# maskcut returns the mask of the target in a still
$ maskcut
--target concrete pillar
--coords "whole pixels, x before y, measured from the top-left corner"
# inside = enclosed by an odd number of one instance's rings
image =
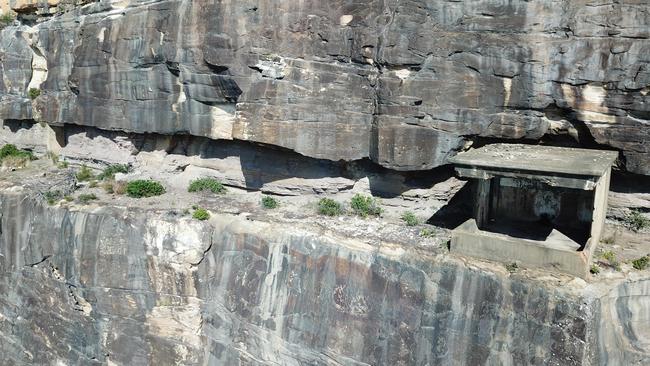
[[[476,194],[475,213],[475,217],[476,223],[479,229],[483,228],[487,225],[489,221],[490,207],[490,201],[491,185],[492,179],[479,179],[477,182]]]
[[[605,220],[607,207],[607,201],[610,183],[611,169],[609,169],[599,180],[596,186],[594,194],[592,221],[590,236],[591,245],[596,245],[600,240]]]

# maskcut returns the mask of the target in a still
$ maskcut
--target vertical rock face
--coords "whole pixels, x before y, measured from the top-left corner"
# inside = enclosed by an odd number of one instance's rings
[[[538,364],[561,365],[616,364],[645,364],[649,363],[647,326],[650,291],[648,278],[629,281],[600,290],[591,285],[563,286],[499,274],[407,248],[378,248],[350,240],[283,229],[277,232],[273,225],[224,215],[213,220],[214,226],[158,213],[111,208],[80,211],[49,207],[25,194],[5,190],[0,196],[1,219],[0,254],[0,349],[6,364],[209,364],[284,365],[317,364],[375,365],[466,364]]]
[[[650,6],[642,1],[607,2],[555,0],[529,2],[420,0],[416,1],[372,0],[351,3],[343,1],[202,1],[98,1],[54,17],[42,18],[36,27],[7,27],[0,37],[0,119],[35,119],[54,124],[71,123],[132,132],[185,133],[217,139],[237,139],[278,145],[312,157],[334,160],[353,160],[368,157],[386,167],[402,170],[421,170],[444,164],[448,156],[476,137],[537,140],[550,133],[570,134],[584,146],[613,148],[622,151],[627,170],[650,175],[648,139],[650,76]],[[26,90],[40,87],[42,94],[31,103]]]

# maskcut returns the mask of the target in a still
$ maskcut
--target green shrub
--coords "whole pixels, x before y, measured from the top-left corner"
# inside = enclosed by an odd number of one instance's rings
[[[519,268],[517,264],[518,263],[513,262],[505,265],[506,270],[510,273],[515,273],[518,269]]]
[[[420,221],[412,212],[408,211],[401,216],[401,219],[405,222],[407,226],[414,226],[419,225]]]
[[[280,206],[278,202],[275,198],[268,196],[263,196],[262,201],[261,200],[262,206],[266,209],[274,209]]]
[[[208,211],[202,208],[198,208],[193,214],[192,217],[195,219],[203,221],[209,219],[210,215]]]
[[[69,166],[68,162],[64,161],[61,162],[56,166],[60,169],[67,169]]]
[[[625,221],[628,226],[633,230],[638,232],[646,228],[650,227],[650,219],[646,218],[640,211],[636,210],[631,210],[629,214],[625,217]]]
[[[213,193],[220,194],[225,193],[226,189],[221,182],[213,178],[201,178],[192,181],[188,187],[188,192],[192,192],[209,191]]]
[[[0,29],[1,29],[12,24],[15,19],[14,15],[11,13],[5,13],[1,15],[0,16]]]
[[[149,197],[161,195],[165,193],[165,188],[158,182],[151,180],[135,180],[128,183],[126,187],[126,192],[129,197],[140,198],[145,197]]]
[[[602,253],[602,258],[606,260],[611,263],[616,261],[616,257],[614,253],[611,251],[606,251]]]
[[[96,188],[98,186],[98,182],[95,180],[91,180],[89,183],[88,187],[91,188]]]
[[[338,202],[328,198],[322,198],[318,203],[318,212],[323,215],[330,216],[336,216],[342,214],[343,210],[342,205]]]
[[[112,164],[114,165],[110,165],[103,170],[97,177],[98,180],[107,180],[114,179],[115,175],[115,174],[120,173],[126,174],[130,171],[130,167],[128,165],[120,164]]]
[[[53,205],[61,199],[63,195],[62,194],[59,190],[54,190],[56,191],[48,191],[43,193],[43,196],[49,205]]]
[[[28,92],[28,95],[32,100],[35,99],[40,96],[41,92],[40,89],[34,88],[30,88]]]
[[[78,181],[89,181],[94,178],[94,176],[91,170],[91,169],[84,165],[83,165],[77,173],[76,172],[76,177]]]
[[[78,201],[83,204],[86,204],[92,200],[96,200],[97,198],[98,197],[94,194],[80,194],[78,197]]]
[[[372,215],[373,216],[379,216],[382,211],[379,205],[378,200],[370,196],[364,196],[360,194],[356,194],[351,200],[350,205],[354,213],[360,216],[365,217]]]
[[[27,160],[34,160],[36,159],[32,152],[20,149],[18,149],[15,145],[9,144],[5,144],[0,150],[0,161],[10,157],[23,158]]]
[[[650,263],[650,257],[646,256],[642,257],[632,261],[632,265],[634,269],[641,270],[643,270],[647,268]]]
[[[419,233],[420,237],[427,238],[433,237],[435,235],[435,231],[431,229],[425,228],[426,229],[422,229]]]
[[[65,195],[67,196],[64,196],[64,200],[68,202],[71,202],[75,199],[71,196],[69,195]]]
[[[607,260],[608,263],[614,270],[619,271],[621,270],[620,264],[617,259],[615,254],[611,251],[607,251],[601,254],[603,259]]]
[[[600,267],[596,264],[592,264],[590,268],[590,273],[592,274],[596,274],[600,273]]]

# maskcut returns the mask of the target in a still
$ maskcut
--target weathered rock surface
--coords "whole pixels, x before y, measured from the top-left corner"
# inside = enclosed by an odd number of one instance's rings
[[[353,3],[342,1],[134,1],[99,1],[42,21],[37,26],[8,27],[0,34],[0,119],[34,119],[53,124],[69,123],[130,132],[184,133],[216,139],[237,139],[281,146],[311,157],[333,160],[370,159],[386,167],[401,170],[428,169],[445,163],[448,156],[477,138],[539,139],[548,134],[564,134],[577,138],[582,146],[620,149],[627,170],[650,175],[650,102],[650,6],[646,1],[552,0],[530,2],[421,0],[417,1],[369,0]],[[40,88],[43,93],[32,103],[27,96],[28,88]]]
[[[424,251],[385,242],[378,246],[324,232],[283,227],[279,231],[273,224],[229,215],[216,215],[208,224],[150,210],[102,207],[80,209],[46,206],[35,191],[4,187],[0,194],[0,345],[3,364],[109,364],[132,365],[159,364],[325,365],[520,364],[570,365],[614,364],[639,365],[650,363],[649,345],[650,280],[640,275],[606,284],[533,279],[480,268],[443,255],[441,250]]]

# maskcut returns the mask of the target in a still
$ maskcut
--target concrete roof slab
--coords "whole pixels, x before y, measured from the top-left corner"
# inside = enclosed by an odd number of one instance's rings
[[[508,144],[492,144],[458,154],[448,160],[452,163],[461,166],[466,166],[478,169],[483,168],[491,170],[522,171],[530,174],[553,175],[553,173],[564,175],[587,176],[599,177],[606,173],[618,156],[617,151],[612,151],[585,149],[546,146],[538,145]]]

